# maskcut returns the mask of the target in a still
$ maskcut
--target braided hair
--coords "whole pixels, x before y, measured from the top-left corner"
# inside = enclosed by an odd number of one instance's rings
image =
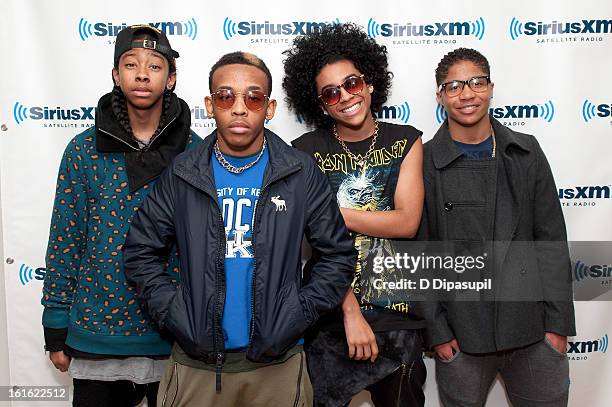
[[[115,84],[112,91],[111,100],[111,104],[114,115],[121,126],[131,138],[137,142],[141,150],[147,150],[149,143],[145,143],[139,140],[134,135],[129,120],[126,98],[119,85]],[[149,140],[154,140],[165,126],[167,118],[167,114],[172,98],[172,94],[175,88],[176,84],[170,89],[165,89],[163,96],[163,102],[162,111],[157,129],[155,131]],[[175,60],[166,57],[169,64],[169,74],[176,72],[176,64]],[[145,33],[140,34],[136,33],[135,39],[156,40],[152,36]],[[118,66],[113,67],[118,70]]]
[[[148,145],[139,140],[134,135],[129,120],[126,97],[119,86],[115,85],[112,91],[111,103],[113,112],[117,120],[121,126],[131,138],[138,142],[140,147],[146,149]],[[150,140],[155,139],[165,125],[167,117],[167,112],[170,106],[173,89],[165,89],[163,96],[163,104],[162,111],[157,129],[151,137]]]

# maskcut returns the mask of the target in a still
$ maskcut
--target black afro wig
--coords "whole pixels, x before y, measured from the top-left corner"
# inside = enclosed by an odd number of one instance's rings
[[[334,123],[333,119],[323,114],[316,90],[315,78],[324,66],[346,59],[351,61],[364,76],[366,83],[374,86],[371,101],[371,110],[372,114],[380,111],[388,96],[391,85],[392,74],[388,69],[387,51],[386,47],[378,44],[372,39],[357,25],[349,23],[334,25],[329,25],[315,32],[296,38],[291,48],[284,52],[286,58],[284,62],[285,75],[282,84],[287,96],[285,100],[293,111],[308,125],[320,128],[331,128]]]

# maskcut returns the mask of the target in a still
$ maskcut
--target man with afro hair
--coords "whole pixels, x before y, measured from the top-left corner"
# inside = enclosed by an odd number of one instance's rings
[[[388,98],[392,75],[388,70],[387,49],[369,38],[357,25],[349,24],[328,26],[318,31],[295,39],[292,47],[286,51],[284,87],[290,108],[307,124],[316,128],[293,141],[294,146],[312,156],[331,184],[345,221],[355,240],[355,246],[359,253],[352,287],[345,295],[341,308],[320,323],[306,343],[307,358],[317,406],[346,406],[353,396],[367,388],[376,406],[421,406],[425,403],[422,388],[426,375],[422,354],[422,330],[426,322],[414,313],[415,303],[399,300],[375,285],[376,280],[389,281],[397,279],[397,270],[389,268],[378,274],[374,274],[370,261],[372,256],[391,255],[391,238],[410,238],[415,235],[420,221],[423,200],[421,132],[411,126],[380,122],[375,118]],[[311,260],[306,265],[305,274],[308,278]]]

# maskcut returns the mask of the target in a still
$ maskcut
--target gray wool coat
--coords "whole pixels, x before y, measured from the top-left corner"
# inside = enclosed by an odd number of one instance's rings
[[[451,242],[486,241],[491,254],[483,275],[492,279],[493,290],[476,301],[459,301],[439,300],[430,302],[424,307],[428,323],[427,340],[430,347],[456,338],[462,351],[473,353],[485,353],[516,348],[534,343],[543,339],[546,331],[568,336],[575,335],[575,325],[571,277],[571,268],[564,219],[552,173],[546,158],[535,137],[516,132],[491,118],[497,145],[495,159],[489,163],[489,169],[482,169],[477,162],[466,160],[451,138],[446,121],[424,148],[425,205],[419,235],[422,240]]]

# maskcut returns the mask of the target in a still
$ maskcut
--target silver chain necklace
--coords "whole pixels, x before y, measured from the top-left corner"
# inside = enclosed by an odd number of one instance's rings
[[[373,135],[372,141],[365,155],[361,160],[356,155],[351,152],[343,140],[339,137],[336,125],[334,125],[333,129],[333,133],[335,137],[339,142],[341,146],[348,156],[361,167],[364,169],[368,161],[368,159],[374,150],[378,135],[379,127],[378,121],[374,118],[375,129]]]
[[[218,138],[214,145],[214,153],[216,158],[221,166],[226,170],[232,173],[236,174],[240,174],[253,166],[260,160],[263,154],[266,147],[267,141],[265,137],[264,138],[262,148],[255,160],[245,165],[240,167],[236,167],[229,163],[225,158],[220,150],[219,145]]]

